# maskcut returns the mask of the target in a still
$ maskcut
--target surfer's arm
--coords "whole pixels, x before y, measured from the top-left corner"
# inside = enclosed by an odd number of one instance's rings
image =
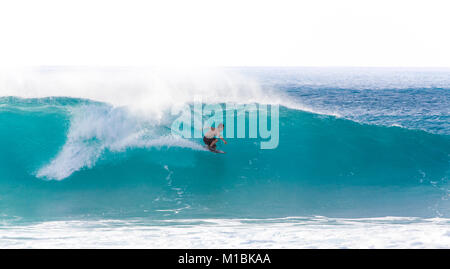
[[[227,144],[227,143],[223,137],[221,136],[218,137],[225,143],[223,144]]]

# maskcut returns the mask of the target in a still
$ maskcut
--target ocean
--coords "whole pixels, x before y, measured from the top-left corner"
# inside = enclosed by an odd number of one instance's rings
[[[243,67],[182,69],[111,67],[38,67],[0,71],[0,248],[376,248],[450,248],[450,243],[450,69],[396,68]],[[216,154],[206,150],[201,137],[185,138],[170,129],[181,108],[187,108],[197,120],[205,122],[212,115],[196,114],[193,103],[199,100],[201,107],[216,106],[228,111],[227,105],[247,105],[251,110],[267,106],[278,111],[277,115],[268,113],[268,121],[277,116],[278,144],[272,149],[261,149],[263,138],[250,136],[251,111],[243,114],[247,126],[244,137],[238,137],[225,128],[224,137],[228,143],[217,142],[225,154]],[[226,128],[235,123],[223,116]],[[187,128],[197,128],[194,123]]]

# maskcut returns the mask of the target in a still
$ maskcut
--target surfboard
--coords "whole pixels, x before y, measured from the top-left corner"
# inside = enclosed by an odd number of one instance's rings
[[[226,152],[220,150],[209,148],[211,147],[205,146],[209,151],[216,153],[222,153],[222,154]]]

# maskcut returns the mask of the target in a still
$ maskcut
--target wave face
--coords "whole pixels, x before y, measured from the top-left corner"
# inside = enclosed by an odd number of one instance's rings
[[[365,124],[334,116],[313,113],[280,106],[280,145],[274,150],[261,150],[258,139],[227,139],[226,154],[212,154],[203,148],[201,139],[185,139],[172,135],[169,129],[174,117],[167,111],[156,117],[141,114],[122,106],[76,98],[59,97],[26,99],[13,97],[0,98],[0,210],[4,219],[15,218],[30,220],[69,218],[123,218],[148,217],[154,219],[191,218],[265,218],[314,215],[333,217],[370,217],[391,216],[448,217],[450,139],[448,135],[405,128]]]

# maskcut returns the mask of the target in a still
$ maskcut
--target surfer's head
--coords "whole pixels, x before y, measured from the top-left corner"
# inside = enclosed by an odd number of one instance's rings
[[[217,128],[218,128],[219,131],[223,131],[224,128],[224,124],[222,123],[220,123]]]

